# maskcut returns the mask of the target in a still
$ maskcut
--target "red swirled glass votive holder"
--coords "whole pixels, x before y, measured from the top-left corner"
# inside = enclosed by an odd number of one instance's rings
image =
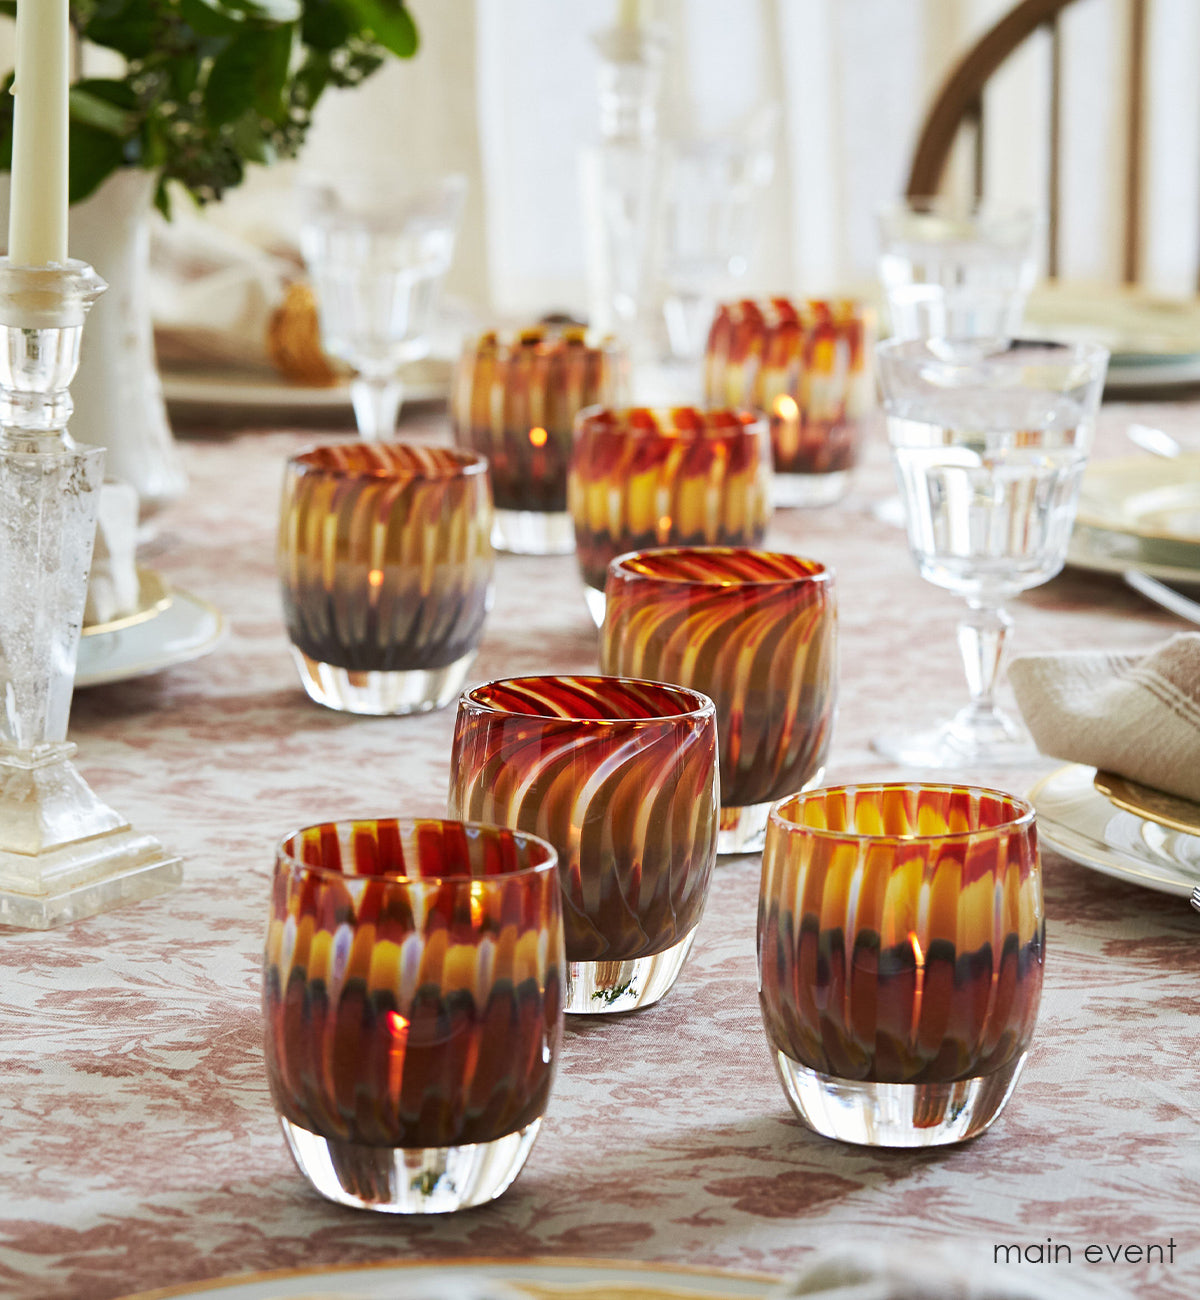
[[[551,327],[542,325],[510,334],[487,332],[465,343],[451,390],[450,411],[456,442],[488,456],[495,504],[494,545],[502,551],[529,554],[566,554],[574,550],[574,533],[567,507],[567,476],[577,412],[594,404],[613,404],[626,400],[628,362],[622,345],[610,338],[594,339],[580,326]]]
[[[719,853],[760,851],[772,802],[822,780],[836,707],[836,603],[833,574],[819,563],[793,555],[736,548],[663,548],[618,557],[609,567],[599,665],[604,673],[678,683],[708,695],[716,706],[720,759],[721,803]]]
[[[581,1013],[626,1011],[656,1002],[672,987],[691,948],[708,891],[715,858],[719,799],[715,712],[712,702],[695,691],[660,683],[595,676],[535,676],[503,680],[472,688],[460,700],[454,739],[449,814],[509,825],[542,836],[558,850],[567,960],[566,1011]]]
[[[605,586],[609,561],[626,552],[670,545],[756,546],[762,541],[771,513],[771,452],[767,422],[746,411],[681,409],[594,409],[580,414],[569,476],[568,498],[574,523],[577,555],[589,608],[597,625],[603,622]]]
[[[758,923],[759,992],[766,1033],[785,1092],[800,1117],[819,1133],[853,1143],[907,1147],[939,1145],[974,1137],[995,1119],[1013,1091],[1034,1031],[1044,972],[1044,914],[1034,812],[1027,803],[1003,792],[966,786],[900,782],[819,789],[783,800],[771,813],[764,852]]]
[[[440,820],[377,819],[310,826],[285,838],[277,850],[271,911],[265,946],[263,1005],[267,1078],[289,1151],[316,1191],[339,1203],[397,1213],[439,1213],[489,1201],[506,1190],[525,1163],[547,1104],[562,1034],[564,956],[556,854],[549,844],[509,829]]]
[[[277,553],[286,626],[301,681],[311,698],[334,709],[365,714],[408,713],[443,707],[460,691],[474,657],[491,602],[494,559],[491,542],[492,509],[486,459],[475,453],[433,446],[359,442],[311,449],[291,458],[286,467]]]
[[[876,405],[871,351],[875,333],[874,312],[860,303],[842,300],[791,301],[785,297],[760,301],[746,300],[720,305],[710,330],[705,352],[705,395],[710,404],[753,407],[768,412],[774,461],[776,505],[811,506],[830,504],[840,499],[849,488],[851,472],[858,460],[865,416]]]

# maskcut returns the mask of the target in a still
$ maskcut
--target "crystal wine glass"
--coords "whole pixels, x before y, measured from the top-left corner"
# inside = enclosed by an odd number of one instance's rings
[[[308,186],[300,241],[317,300],[322,345],[328,354],[348,364],[354,370],[351,391],[357,426],[364,441],[380,441],[392,437],[403,397],[400,368],[427,355],[429,330],[441,282],[451,261],[466,190],[465,177],[453,174],[424,185],[399,190],[382,185],[357,195],[347,186]]]
[[[917,767],[947,768],[970,762],[1002,763],[1024,761],[1035,752],[1024,727],[996,707],[994,695],[1011,620],[1003,607],[1019,592],[1045,583],[1063,568],[1109,355],[1101,346],[1016,340],[991,348],[960,349],[950,340],[895,340],[878,346],[877,357],[893,459],[906,517],[909,544],[923,579],[962,596],[968,607],[957,633],[971,699],[951,720],[929,733],[875,738],[873,746],[891,759]]]
[[[886,205],[878,213],[881,248],[879,271],[887,299],[893,338],[924,338],[987,339],[997,342],[1018,336],[1026,299],[1037,277],[1037,242],[1044,225],[1040,213],[1030,206],[990,203],[962,203],[938,197],[912,199]]]

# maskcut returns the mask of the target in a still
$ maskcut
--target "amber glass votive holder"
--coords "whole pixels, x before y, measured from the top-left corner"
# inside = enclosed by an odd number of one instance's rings
[[[550,844],[508,829],[440,820],[377,819],[312,825],[284,838],[277,851],[270,918],[265,947],[263,1004],[267,1079],[287,1145],[299,1169],[318,1192],[338,1203],[393,1213],[441,1213],[499,1197],[524,1166],[546,1108],[562,1035],[564,955],[556,855]]]
[[[579,416],[567,491],[574,523],[577,556],[590,612],[598,627],[603,621],[607,568],[612,559],[629,551],[672,545],[757,546],[762,541],[771,513],[771,455],[769,434],[765,420],[745,410],[680,408],[591,409]]]
[[[554,327],[542,325],[510,334],[491,331],[466,341],[452,385],[450,407],[456,442],[488,456],[495,504],[493,543],[500,551],[523,554],[566,554],[574,550],[574,532],[567,506],[567,475],[577,413],[594,404],[613,404],[626,400],[628,362],[622,345],[610,338],[594,338],[581,326]]]
[[[1043,978],[1044,916],[1034,810],[1007,793],[968,786],[913,783],[829,787],[791,796],[772,809],[764,852],[758,923],[759,994],[766,1034],[785,1092],[800,1118],[818,1133],[847,1142],[888,1147],[924,1147],[956,1142],[978,1135],[995,1120],[1014,1090],[1033,1035]]]
[[[713,321],[705,351],[705,397],[710,404],[754,407],[768,413],[775,469],[774,494],[778,506],[817,506],[835,503],[847,492],[860,452],[866,414],[876,405],[871,353],[875,333],[874,314],[871,308],[849,300],[811,300],[795,302],[783,297],[760,301],[746,300],[720,305]]]
[[[286,469],[277,552],[286,626],[301,680],[311,699],[335,709],[361,714],[404,714],[443,707],[457,697],[473,661],[492,598],[494,557],[491,542],[492,508],[486,459],[476,453],[434,446],[360,442],[314,448],[290,458]]]
[[[718,853],[739,853],[762,850],[771,803],[822,780],[836,709],[836,603],[833,574],[818,562],[793,555],[740,548],[664,548],[620,556],[609,565],[600,656],[601,672],[677,683],[701,692],[715,701],[719,745],[721,801]]]
[[[507,679],[472,688],[460,700],[454,739],[449,814],[509,825],[544,838],[558,850],[567,956],[566,1011],[581,1014],[627,1011],[659,1001],[675,983],[693,943],[715,863],[719,797],[715,712],[712,702],[695,691],[660,683],[595,676],[540,676]]]

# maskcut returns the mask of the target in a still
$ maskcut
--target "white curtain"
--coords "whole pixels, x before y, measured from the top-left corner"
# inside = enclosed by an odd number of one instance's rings
[[[746,292],[817,293],[863,285],[875,275],[874,207],[901,192],[920,117],[955,59],[1013,0],[642,0],[672,37],[665,68],[661,124],[665,133],[721,134],[770,102],[781,109],[776,174],[763,199],[760,235],[742,282]],[[581,312],[586,302],[578,162],[580,150],[597,136],[597,55],[589,35],[613,22],[619,0],[411,0],[423,43],[414,61],[393,63],[357,91],[326,95],[301,166],[336,174],[380,168],[401,171],[463,170],[472,179],[472,197],[449,288],[485,311],[520,316],[557,309]],[[1120,275],[1120,194],[1128,140],[1119,87],[1127,64],[1129,0],[1077,0],[1065,12],[1064,234],[1063,278],[1116,281]],[[1151,0],[1142,218],[1143,281],[1159,291],[1194,293],[1200,237],[1200,7],[1194,0]],[[1039,35],[1009,61],[988,92],[987,190],[995,196],[1045,202],[1048,40]],[[284,198],[296,166],[260,171],[211,216],[269,239],[272,226],[286,233],[293,209]]]

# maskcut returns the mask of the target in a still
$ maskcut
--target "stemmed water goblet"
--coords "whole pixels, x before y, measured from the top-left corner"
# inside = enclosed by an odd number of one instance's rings
[[[947,197],[910,199],[886,205],[878,213],[881,250],[879,271],[888,303],[892,338],[925,338],[984,339],[997,342],[1019,335],[1025,301],[1037,277],[1037,238],[1043,226],[1040,214],[1031,206],[986,202],[961,203]]]
[[[351,393],[358,430],[365,441],[381,441],[392,437],[403,398],[402,367],[428,354],[428,334],[442,280],[450,264],[466,191],[465,177],[452,174],[427,184],[400,189],[381,184],[359,194],[349,186],[311,185],[306,189],[301,244],[317,303],[322,346],[328,354],[352,367]]]
[[[994,696],[1011,621],[1004,607],[1018,593],[1046,582],[1063,568],[1107,365],[1108,351],[1095,344],[1064,344],[1019,340],[986,347],[976,339],[968,349],[957,340],[892,340],[876,349],[892,454],[905,512],[909,544],[923,579],[963,597],[968,609],[957,630],[971,699],[949,722],[926,734],[877,737],[872,745],[888,757],[911,766],[945,768],[969,762],[1000,763],[1023,761],[1036,752],[1022,725],[997,708]]]

